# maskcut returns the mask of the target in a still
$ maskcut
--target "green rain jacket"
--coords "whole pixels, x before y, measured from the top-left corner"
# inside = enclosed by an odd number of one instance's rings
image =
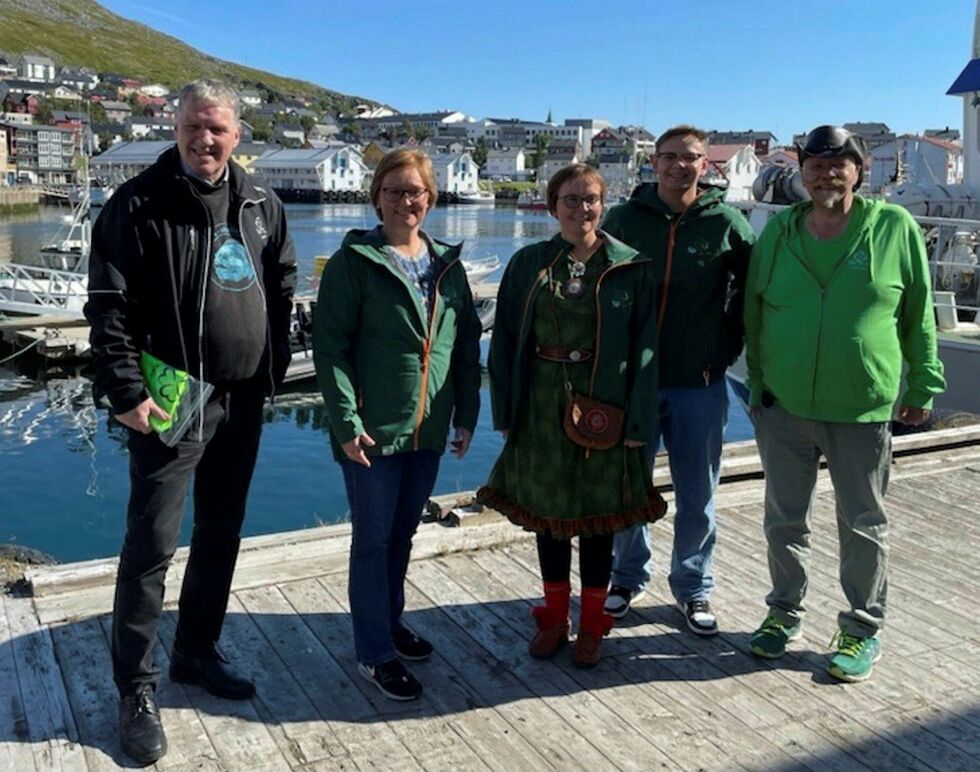
[[[831,422],[878,422],[890,420],[900,387],[903,358],[908,364],[907,387],[901,403],[913,407],[930,408],[933,396],[945,389],[942,364],[938,359],[928,263],[921,229],[906,209],[877,200],[862,199],[864,219],[845,248],[826,286],[822,286],[808,267],[800,239],[811,202],[801,202],[777,214],[767,224],[752,253],[745,302],[746,354],[751,405],[760,405],[763,391],[769,392],[789,412],[800,417]]]
[[[654,300],[657,294],[649,260],[631,247],[605,234],[606,238],[605,253],[611,263],[598,278],[596,343],[592,373],[592,398],[627,409],[623,438],[647,442],[653,437],[657,426],[656,311]],[[511,430],[520,404],[527,394],[530,359],[535,355],[531,332],[534,301],[547,283],[548,268],[572,249],[572,245],[556,234],[551,240],[537,243],[519,250],[510,260],[500,283],[488,364],[490,379],[494,429]]]
[[[724,202],[724,190],[705,186],[694,203],[683,214],[677,215],[658,197],[656,184],[645,184],[638,187],[627,202],[609,210],[603,222],[603,229],[638,250],[652,261],[657,284],[663,286],[668,252],[673,251],[666,304],[659,340],[659,385],[664,388],[704,386],[718,381],[740,354],[743,340],[742,301],[745,276],[755,236],[744,215]]]
[[[344,458],[340,446],[366,431],[377,443],[365,451],[369,456],[423,449],[444,452],[450,424],[474,432],[479,410],[481,373],[479,359],[479,341],[482,331],[460,256],[460,248],[425,238],[434,256],[441,262],[430,319],[410,282],[387,258],[380,229],[349,231],[340,249],[329,259],[322,276],[314,318],[313,349],[318,382],[324,398],[335,459]]]

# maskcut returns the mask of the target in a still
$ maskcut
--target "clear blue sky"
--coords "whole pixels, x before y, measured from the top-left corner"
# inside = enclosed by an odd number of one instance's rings
[[[787,143],[792,135],[824,122],[883,121],[899,133],[946,126],[962,127],[962,100],[944,94],[970,57],[975,0],[822,0],[700,0],[592,0],[417,0],[410,2],[371,0],[206,0],[169,0],[161,10],[154,0],[101,0],[108,9],[176,37],[211,55],[386,103],[404,112],[457,109],[476,117],[516,117],[543,120],[550,108],[557,122],[569,117],[600,117],[617,124],[642,123],[656,133],[677,122],[691,122],[709,129],[767,129]]]

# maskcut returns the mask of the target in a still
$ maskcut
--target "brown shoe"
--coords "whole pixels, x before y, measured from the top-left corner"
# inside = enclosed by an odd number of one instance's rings
[[[600,651],[603,635],[580,630],[576,639],[574,647],[572,660],[574,665],[581,668],[592,668],[600,661]]]
[[[559,624],[546,627],[539,627],[529,646],[529,653],[534,657],[540,659],[547,659],[553,657],[558,650],[569,641],[569,623]]]

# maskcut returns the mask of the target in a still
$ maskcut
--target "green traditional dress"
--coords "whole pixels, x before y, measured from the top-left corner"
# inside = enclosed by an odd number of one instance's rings
[[[593,361],[556,363],[534,355],[530,357],[529,388],[503,449],[486,485],[479,493],[479,500],[505,514],[511,521],[530,530],[562,538],[615,532],[635,523],[656,520],[662,513],[662,501],[654,491],[641,448],[626,448],[622,443],[608,450],[589,450],[573,443],[564,432],[563,419],[566,406],[565,372],[576,392],[589,394]],[[569,260],[561,259],[553,268],[551,282],[538,293],[532,310],[530,347],[595,350],[596,332],[596,280],[608,262],[602,249],[585,264],[584,289],[577,297],[566,296],[564,289],[570,276]]]

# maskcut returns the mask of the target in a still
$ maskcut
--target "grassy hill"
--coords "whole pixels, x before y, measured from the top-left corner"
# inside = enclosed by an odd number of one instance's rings
[[[24,53],[48,55],[59,65],[87,66],[101,72],[115,72],[148,82],[159,82],[174,89],[202,75],[219,78],[241,86],[264,89],[282,95],[305,96],[321,103],[324,108],[341,111],[359,103],[378,104],[374,101],[329,90],[308,82],[279,76],[206,55],[175,38],[165,35],[137,22],[130,21],[112,13],[92,0],[0,0],[0,50],[11,56]]]

